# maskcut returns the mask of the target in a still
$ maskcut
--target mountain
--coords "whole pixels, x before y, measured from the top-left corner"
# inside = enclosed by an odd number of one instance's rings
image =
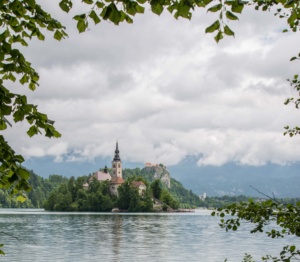
[[[284,166],[272,164],[256,167],[239,165],[235,163],[230,163],[219,167],[211,166],[198,166],[197,163],[198,158],[194,157],[188,157],[178,164],[177,165],[168,167],[168,169],[174,178],[182,182],[185,187],[192,189],[195,193],[200,195],[206,192],[208,196],[236,195],[259,196],[263,196],[251,187],[253,187],[267,195],[274,196],[279,198],[290,197],[300,197],[300,163],[296,163],[292,165],[284,165]]]

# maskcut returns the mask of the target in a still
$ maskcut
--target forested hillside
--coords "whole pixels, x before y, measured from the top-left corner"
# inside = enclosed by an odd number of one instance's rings
[[[39,176],[32,171],[28,171],[30,172],[30,177],[29,182],[32,186],[32,190],[28,194],[28,199],[23,203],[17,201],[15,196],[10,196],[9,192],[3,189],[0,189],[0,208],[20,208],[18,207],[27,208],[42,208],[51,191],[55,190],[57,188],[62,184],[67,182],[69,179],[60,175],[51,175],[45,179]]]
[[[43,178],[39,176],[32,171],[30,171],[31,176],[29,181],[32,186],[32,190],[28,194],[28,199],[23,203],[17,201],[16,197],[12,197],[7,191],[0,189],[0,208],[44,208],[46,202],[46,208],[50,210],[97,211],[108,211],[112,208],[117,205],[117,198],[109,196],[108,182],[100,183],[93,183],[90,190],[83,190],[82,185],[88,180],[89,176],[83,176],[76,178],[67,178],[60,175],[51,175],[47,178]],[[191,191],[184,188],[180,182],[172,178],[165,169],[159,174],[165,178],[159,184],[163,192],[160,196],[163,201],[174,207],[189,208],[197,207],[214,208],[224,207],[232,203],[243,201],[247,201],[248,197],[243,195],[237,196],[208,197],[204,200],[200,200],[198,196]],[[131,203],[131,209],[138,211],[146,210],[149,206],[149,195],[153,194],[151,186],[158,178],[155,174],[155,169],[145,169],[135,168],[133,169],[123,169],[123,175],[124,179],[141,180],[147,184],[148,191],[146,192],[147,198],[143,199],[137,197],[134,198],[139,202],[135,202],[136,208],[133,208],[134,202]],[[299,199],[289,199],[277,199],[283,203],[293,203],[299,201]],[[136,192],[128,190],[128,194],[136,196]],[[126,204],[122,203],[122,206],[129,208]],[[128,196],[124,195],[123,201]],[[254,200],[260,200],[257,196]],[[170,181],[167,181],[168,176]]]
[[[198,207],[202,205],[201,201],[200,201],[199,197],[190,190],[186,189],[180,182],[172,178],[169,173],[163,165],[159,165],[161,166],[151,168],[147,168],[139,169],[141,168],[129,169],[125,169],[123,172],[123,177],[139,176],[151,183],[157,179],[162,179],[161,185],[164,189],[169,191],[172,196],[180,203],[180,207],[185,208]]]

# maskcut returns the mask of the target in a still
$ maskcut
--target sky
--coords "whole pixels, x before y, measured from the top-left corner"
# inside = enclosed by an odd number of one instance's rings
[[[218,44],[213,39],[214,34],[205,34],[205,28],[214,22],[218,15],[199,9],[195,11],[191,20],[176,19],[166,11],[159,17],[146,8],[145,14],[135,16],[133,24],[116,25],[103,21],[95,27],[91,22],[87,32],[79,34],[72,16],[83,11],[83,5],[78,3],[68,15],[59,9],[57,1],[40,1],[43,7],[67,27],[68,38],[59,42],[55,40],[47,32],[45,42],[33,40],[28,47],[21,50],[40,75],[40,86],[33,92],[18,84],[8,84],[13,91],[27,95],[30,103],[38,104],[39,110],[55,121],[55,126],[62,135],[60,139],[50,139],[40,136],[29,138],[26,134],[28,126],[25,122],[16,124],[3,134],[17,153],[21,154],[28,160],[49,157],[56,163],[79,163],[90,162],[100,157],[112,157],[117,140],[123,161],[162,163],[168,166],[177,164],[188,156],[197,156],[198,166],[222,166],[231,162],[241,165],[262,166],[267,164],[290,165],[300,160],[299,137],[291,138],[283,135],[285,125],[293,126],[299,124],[299,113],[294,107],[283,105],[285,98],[296,95],[286,80],[299,72],[299,63],[288,60],[299,53],[300,34],[282,32],[287,26],[285,20],[275,17],[272,12],[257,12],[251,7],[244,10],[239,20],[228,23],[236,37],[227,37]]]

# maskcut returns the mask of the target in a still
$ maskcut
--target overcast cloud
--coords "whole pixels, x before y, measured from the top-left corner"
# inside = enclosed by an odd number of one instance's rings
[[[66,25],[69,38],[60,42],[53,40],[49,35],[44,43],[35,41],[23,51],[40,74],[40,86],[34,93],[21,86],[13,86],[14,91],[27,94],[31,103],[38,104],[40,110],[56,121],[56,127],[63,134],[61,139],[49,139],[42,137],[27,138],[25,133],[27,125],[23,123],[16,125],[4,134],[16,150],[28,158],[33,157],[53,156],[56,161],[87,161],[99,156],[112,156],[115,142],[119,141],[123,159],[136,162],[161,162],[167,165],[176,164],[187,155],[200,155],[198,165],[214,165],[219,166],[232,161],[240,164],[258,166],[268,163],[285,164],[300,160],[300,151],[296,150],[300,144],[299,138],[291,139],[282,135],[285,124],[296,125],[299,121],[297,109],[283,105],[284,99],[294,94],[286,80],[294,75],[299,68],[297,62],[289,62],[289,58],[299,53],[299,34],[280,33],[287,25],[271,13],[247,10],[240,17],[240,21],[231,23],[232,28],[236,34],[235,38],[226,38],[217,45],[213,39],[213,35],[204,35],[205,27],[211,24],[217,16],[213,14],[206,14],[204,10],[196,10],[191,21],[181,19],[176,21],[168,12],[159,17],[149,12],[136,17],[133,25],[124,24],[119,26],[104,22],[96,26],[91,25],[89,32],[78,34],[71,14],[67,15],[58,9],[56,1],[48,1],[44,6]],[[80,7],[76,6],[74,12],[78,11]]]

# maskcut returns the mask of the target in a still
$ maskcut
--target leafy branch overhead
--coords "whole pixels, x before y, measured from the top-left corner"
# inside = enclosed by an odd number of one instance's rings
[[[300,237],[300,202],[295,205],[290,204],[284,205],[273,199],[260,202],[255,202],[251,200],[247,202],[242,202],[238,204],[232,204],[225,208],[218,209],[217,211],[212,212],[212,216],[218,216],[221,218],[219,226],[227,231],[231,230],[236,231],[240,226],[241,228],[243,222],[248,222],[254,227],[249,231],[252,233],[260,233],[265,232],[269,238],[279,238],[291,235],[298,237]],[[272,261],[276,262],[281,261],[292,261],[300,259],[300,250],[294,245],[287,245],[282,248],[282,250],[278,256],[267,255],[261,258],[264,261]]]
[[[109,21],[117,25],[122,22],[132,23],[134,16],[138,13],[144,13],[145,9],[150,5],[152,13],[159,15],[166,9],[177,19],[180,17],[190,19],[192,18],[192,12],[198,7],[206,8],[208,12],[217,13],[218,17],[216,21],[205,29],[205,33],[212,33],[216,32],[215,39],[218,43],[225,35],[234,37],[234,33],[228,24],[231,21],[239,20],[238,15],[241,14],[245,6],[253,6],[256,10],[269,11],[271,7],[276,6],[275,15],[281,18],[285,18],[291,31],[295,32],[299,30],[300,9],[297,1],[291,0],[273,0],[269,1],[263,0],[244,1],[238,0],[172,0],[149,0],[151,1],[141,0],[106,1],[86,0],[82,0],[83,3],[92,6],[89,12],[77,15],[73,18],[77,21],[77,27],[79,32],[84,32],[88,27],[91,21],[95,24],[100,23],[102,19]],[[73,6],[72,0],[62,0],[59,4],[62,10],[68,13]],[[284,32],[289,31],[286,28]]]
[[[0,3],[0,27],[1,27],[0,42],[0,131],[7,129],[13,121],[16,123],[25,120],[28,122],[29,126],[27,133],[30,137],[43,132],[48,137],[60,137],[59,132],[53,127],[54,121],[48,119],[46,114],[39,112],[37,105],[29,104],[25,95],[13,93],[5,86],[8,81],[15,82],[18,80],[19,84],[28,86],[30,90],[34,91],[38,85],[39,75],[15,45],[28,46],[28,42],[33,38],[44,41],[45,37],[41,30],[53,31],[53,37],[58,40],[67,36],[63,26],[49,14],[42,9],[40,5],[36,4],[35,0],[14,1],[2,0]],[[0,188],[10,189],[12,194],[24,191],[28,191],[30,187],[27,181],[29,177],[29,172],[20,166],[24,160],[22,156],[17,155],[5,140],[0,134]],[[21,194],[19,200],[24,200]]]

